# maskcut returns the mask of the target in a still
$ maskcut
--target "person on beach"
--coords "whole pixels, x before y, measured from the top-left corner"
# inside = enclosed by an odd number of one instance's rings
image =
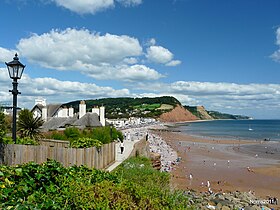
[[[249,172],[254,172],[248,165],[247,170]]]
[[[149,139],[149,136],[147,132],[146,137],[146,141],[150,140]]]
[[[193,177],[192,173],[190,173],[189,178],[191,181],[193,178]]]
[[[123,154],[124,150],[124,145],[123,141],[121,141],[120,146],[121,154]]]
[[[204,187],[204,182],[202,181],[201,183],[201,187]]]
[[[207,180],[207,187],[210,188],[210,182],[211,181]]]

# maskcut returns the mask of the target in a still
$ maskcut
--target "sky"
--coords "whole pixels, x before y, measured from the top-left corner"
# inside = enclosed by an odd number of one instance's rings
[[[23,76],[19,81],[18,89],[22,94],[18,96],[18,106],[32,109],[36,98],[45,98],[48,103],[65,103],[70,101],[114,97],[141,97],[174,96],[184,105],[202,105],[208,110],[213,110],[227,113],[247,115],[259,119],[280,119],[280,0],[275,0],[0,0],[0,104],[12,104],[12,96],[9,91],[12,87],[12,81],[9,77],[5,62],[11,62],[16,52],[21,62],[26,65]]]

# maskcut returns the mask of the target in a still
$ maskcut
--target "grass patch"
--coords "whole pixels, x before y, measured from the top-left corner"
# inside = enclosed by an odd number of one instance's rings
[[[134,109],[138,109],[142,111],[147,110],[145,111],[150,111],[154,110],[158,108],[160,108],[161,104],[155,103],[157,104],[146,104],[138,105],[133,107]]]

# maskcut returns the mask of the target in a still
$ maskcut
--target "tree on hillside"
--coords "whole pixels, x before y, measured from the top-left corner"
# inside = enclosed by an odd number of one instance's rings
[[[18,129],[20,133],[21,137],[26,137],[37,140],[40,136],[40,131],[39,129],[41,125],[42,127],[43,121],[40,117],[33,118],[33,113],[27,109],[23,109],[19,114],[18,123]]]

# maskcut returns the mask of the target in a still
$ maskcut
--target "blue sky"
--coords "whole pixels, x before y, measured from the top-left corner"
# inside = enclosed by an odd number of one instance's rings
[[[16,51],[22,63],[27,64],[23,77],[19,82],[19,90],[23,93],[19,97],[19,106],[31,108],[38,97],[46,98],[48,103],[68,102],[74,100],[110,97],[132,97],[173,95],[186,105],[203,105],[209,110],[248,115],[258,118],[280,118],[280,13],[280,0],[274,0],[86,0],[2,0],[0,4],[1,23],[0,48],[0,101],[10,103],[13,98],[8,91],[12,87],[4,62],[10,62]]]

